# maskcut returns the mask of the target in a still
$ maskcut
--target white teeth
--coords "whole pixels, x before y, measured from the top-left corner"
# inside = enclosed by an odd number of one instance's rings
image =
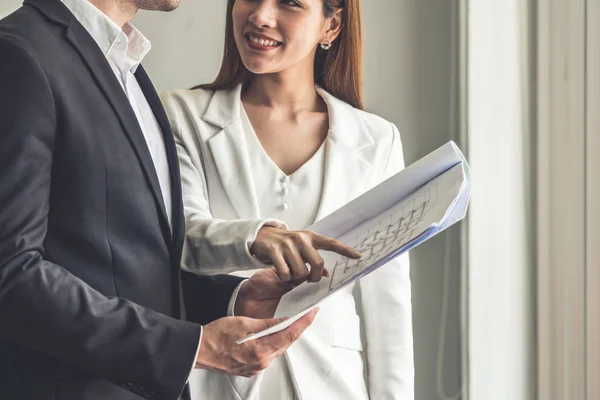
[[[249,40],[254,43],[259,44],[263,46],[267,46],[274,47],[278,45],[279,43],[275,41],[260,39],[256,37],[249,35]]]

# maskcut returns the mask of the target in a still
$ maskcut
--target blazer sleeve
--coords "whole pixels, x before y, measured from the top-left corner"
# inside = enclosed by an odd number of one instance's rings
[[[169,118],[175,139],[178,155],[181,173],[183,197],[186,221],[186,232],[182,260],[182,270],[203,275],[212,275],[247,270],[263,269],[272,266],[262,262],[250,254],[250,249],[255,240],[259,230],[265,225],[288,229],[284,222],[274,219],[250,219],[227,220],[215,218],[211,214],[205,174],[203,165],[194,164],[193,159],[202,158],[202,151],[198,140],[185,142],[184,138],[183,125],[179,123],[179,107],[172,95],[164,92],[161,97]],[[197,132],[185,132],[185,136],[199,139]]]
[[[363,313],[362,318],[366,341],[366,352],[369,394],[371,399],[387,399],[410,400],[414,399],[414,370],[410,269],[408,253],[406,253],[359,281]],[[387,164],[382,177],[382,181],[392,176],[404,168],[404,161],[401,140],[397,128],[392,124],[392,142]]]
[[[201,331],[200,325],[171,318],[120,298],[108,298],[62,267],[45,259],[44,242],[47,231],[54,147],[57,134],[57,117],[52,89],[40,64],[26,46],[13,36],[0,32],[0,60],[0,65],[0,335],[3,339],[63,361],[96,376],[103,378],[143,397],[176,400],[184,389],[196,352]]]

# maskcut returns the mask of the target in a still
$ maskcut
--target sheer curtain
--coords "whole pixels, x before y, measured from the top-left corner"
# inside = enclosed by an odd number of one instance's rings
[[[538,278],[539,398],[551,400],[574,399],[594,400],[600,398],[600,267],[600,181],[597,176],[600,169],[600,126],[599,122],[600,98],[600,3],[596,0],[538,0],[538,157],[538,250]]]
[[[535,322],[534,313],[535,295],[533,259],[534,252],[532,235],[534,223],[532,208],[535,190],[531,177],[534,164],[531,155],[532,131],[531,98],[533,85],[530,79],[531,64],[529,34],[531,28],[529,2],[521,0],[485,1],[468,1],[467,62],[467,123],[470,161],[473,172],[473,196],[469,214],[468,253],[468,361],[469,377],[467,398],[477,400],[532,400],[535,395]]]
[[[468,399],[594,400],[600,398],[600,241],[600,42],[600,2],[593,0],[514,0],[494,1],[466,0],[468,7],[467,119],[470,160],[473,168],[474,190],[469,218],[468,313]]]

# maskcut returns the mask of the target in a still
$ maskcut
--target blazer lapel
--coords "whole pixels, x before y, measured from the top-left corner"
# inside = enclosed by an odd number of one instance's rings
[[[374,141],[360,117],[360,112],[321,89],[317,90],[328,106],[330,127],[326,147],[327,151],[322,196],[316,219],[317,221],[349,202],[363,191],[365,187],[365,180],[371,168],[371,164],[362,155],[362,151],[373,145]],[[331,335],[331,323],[315,321],[310,331],[305,332],[302,338],[286,351],[285,355],[289,366],[289,370],[300,399],[314,399],[322,397],[322,384],[332,369],[332,362],[329,356],[329,342],[320,339]]]
[[[250,218],[260,218],[260,212],[252,174],[252,167],[249,160],[246,140],[240,118],[241,102],[241,85],[229,91],[216,91],[211,100],[203,119],[221,130],[207,141],[217,170],[224,188],[239,217],[243,219]]]
[[[322,196],[316,219],[317,221],[346,204],[359,194],[364,186],[363,182],[371,168],[371,164],[361,155],[361,151],[375,143],[359,116],[357,111],[349,105],[334,97],[322,89],[318,88],[318,92],[328,105],[330,127],[326,147],[327,151]]]
[[[183,209],[181,182],[177,153],[175,144],[168,118],[157,93],[151,81],[144,68],[140,65],[137,69],[135,75],[144,95],[150,106],[163,134],[168,162],[171,181],[172,215],[172,235],[176,250],[182,247],[185,233],[185,223]],[[167,232],[171,232],[168,226],[166,226]]]
[[[159,208],[161,217],[161,226],[168,239],[167,243],[170,243],[170,231],[158,180],[154,166],[142,132],[136,117],[127,97],[104,56],[93,39],[85,29],[75,18],[71,18],[66,33],[67,38],[78,51],[97,82],[98,86],[102,91],[120,121],[141,165],[157,207]]]

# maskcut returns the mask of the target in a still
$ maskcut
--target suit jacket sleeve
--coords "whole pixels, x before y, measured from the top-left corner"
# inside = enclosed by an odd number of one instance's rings
[[[42,68],[25,44],[7,33],[0,33],[0,133],[0,335],[5,339],[69,363],[96,376],[109,380],[143,397],[176,400],[183,390],[198,344],[201,326],[193,323],[177,320],[147,309],[121,298],[107,298],[63,267],[45,259],[44,242],[48,224],[49,203],[52,187],[52,168],[55,138],[59,134],[52,90]]]
[[[209,275],[228,273],[244,270],[263,269],[271,266],[261,262],[250,254],[250,248],[256,238],[258,231],[266,225],[287,229],[285,223],[276,219],[234,220],[226,220],[214,218],[211,214],[205,175],[202,165],[195,165],[190,154],[201,154],[200,139],[196,132],[186,132],[186,136],[195,138],[186,142],[182,131],[183,127],[179,123],[179,114],[177,102],[170,93],[164,93],[161,97],[169,118],[176,142],[182,181],[182,187],[186,221],[186,232],[182,260],[182,269],[196,274]]]
[[[414,371],[411,294],[410,270],[408,254],[407,252],[361,280],[359,284],[363,311],[362,319],[365,329],[369,396],[373,399],[388,399],[409,400],[414,399]],[[396,127],[391,125],[392,140],[390,153],[382,181],[401,171],[405,167],[400,136]]]

